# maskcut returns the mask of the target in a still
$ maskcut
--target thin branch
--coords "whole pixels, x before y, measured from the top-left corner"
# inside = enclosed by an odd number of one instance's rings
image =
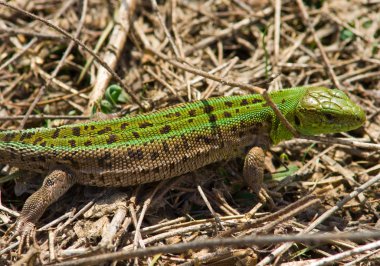
[[[21,13],[34,19],[42,22],[50,27],[54,29],[71,40],[72,40],[78,45],[93,56],[97,62],[107,70],[117,81],[124,90],[130,95],[133,100],[138,106],[144,110],[146,109],[141,103],[137,97],[125,84],[119,75],[113,70],[109,67],[107,63],[103,60],[93,51],[80,40],[76,38],[66,31],[45,19],[35,15],[20,8],[0,0],[0,5],[5,6],[13,10]]]
[[[300,233],[301,234],[307,233],[314,229],[318,225],[324,221],[329,217],[335,212],[341,208],[348,202],[371,186],[380,181],[380,174],[375,177],[371,179],[356,189],[347,196],[340,201],[332,208],[327,211],[323,214],[311,224]],[[288,250],[292,245],[288,243],[282,245],[271,252],[271,254],[266,257],[257,264],[257,266],[262,266],[266,265],[279,255],[283,253]]]
[[[379,249],[380,247],[380,241],[376,241],[376,242],[371,243],[354,248],[350,250],[333,255],[320,260],[309,265],[312,266],[320,266],[329,265],[333,263],[335,263],[343,259],[348,257],[352,257],[354,255],[362,253],[372,249]]]
[[[376,231],[370,232],[342,233],[332,233],[305,235],[288,235],[281,236],[277,235],[265,236],[259,236],[255,235],[238,238],[228,238],[208,239],[198,240],[186,243],[182,243],[164,246],[149,247],[145,249],[139,249],[127,252],[123,251],[106,253],[101,255],[97,255],[85,258],[81,258],[59,263],[53,263],[57,266],[82,265],[93,265],[111,261],[124,260],[133,258],[151,256],[162,253],[177,253],[192,250],[196,250],[208,248],[212,248],[225,246],[232,247],[250,247],[254,245],[261,246],[270,245],[287,242],[305,243],[312,244],[321,243],[333,240],[342,240],[361,241],[367,239],[380,239],[380,232]]]
[[[3,35],[11,36],[15,36],[20,34],[22,35],[34,37],[42,39],[53,39],[63,40],[67,39],[65,36],[49,34],[45,33],[35,32],[30,30],[26,30],[9,28],[0,28],[0,33],[7,33]],[[1,38],[5,37],[6,36],[1,36]]]
[[[70,53],[75,43],[71,40],[59,62],[57,66],[56,66],[47,83],[41,87],[37,95],[30,106],[29,107],[25,115],[25,116],[21,122],[19,128],[20,129],[24,128],[29,116],[30,116],[37,104],[40,100],[44,93],[46,88],[49,87],[53,79],[56,77],[63,65],[65,60]],[[82,9],[81,18],[78,26],[74,36],[76,39],[79,36],[83,26],[84,22],[85,16],[87,12],[88,1],[84,0],[83,2]]]
[[[330,61],[322,44],[315,31],[314,26],[313,26],[308,13],[307,14],[306,8],[302,0],[297,0],[297,2],[301,12],[302,17],[303,15],[305,25],[308,27],[311,32],[316,43],[321,53],[322,58],[328,73],[334,84],[336,88],[341,89],[342,89],[341,85],[338,79],[337,78],[335,73],[331,65]]]
[[[174,41],[169,31],[166,26],[162,17],[158,9],[157,3],[156,0],[151,0],[151,4],[160,24],[164,31],[166,36],[168,39],[174,52],[176,56],[176,57],[180,58],[181,56],[179,50]]]

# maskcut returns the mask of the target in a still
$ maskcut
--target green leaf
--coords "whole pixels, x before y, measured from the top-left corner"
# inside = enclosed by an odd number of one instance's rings
[[[114,105],[110,102],[106,100],[101,100],[100,103],[101,110],[102,112],[107,114],[112,113],[114,113]]]
[[[289,161],[289,158],[287,154],[285,153],[281,153],[280,158],[280,159],[282,162],[286,162]]]
[[[114,84],[108,87],[105,92],[104,99],[100,101],[100,107],[102,112],[105,113],[112,113],[116,112],[117,106],[117,104],[121,103],[125,103],[129,101],[129,97],[128,96],[123,89],[119,86]]]
[[[122,92],[122,88],[120,86],[116,85],[110,85],[106,90],[105,95],[105,99],[111,103],[112,105],[116,105],[118,101],[118,98]]]
[[[367,29],[372,25],[373,21],[371,20],[369,20],[367,21],[362,24],[363,28]]]
[[[297,170],[298,172],[299,167],[295,165],[289,165],[287,170],[285,167],[280,167],[276,173],[272,174],[272,179],[274,179],[280,181],[284,179],[288,176],[293,175]]]
[[[340,39],[344,41],[346,40],[350,40],[354,39],[355,36],[353,32],[345,28],[346,29],[343,29],[340,33]]]

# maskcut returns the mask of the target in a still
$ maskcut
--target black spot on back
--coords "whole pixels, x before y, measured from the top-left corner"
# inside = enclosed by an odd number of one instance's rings
[[[204,108],[204,112],[207,113],[211,113],[214,109],[214,107],[208,104],[208,101],[207,104]]]
[[[223,114],[225,118],[229,118],[232,117],[231,113],[226,111],[223,113]]]
[[[88,141],[84,142],[84,144],[87,148],[87,146],[91,146],[92,145],[92,141],[90,140],[86,140]]]
[[[242,106],[248,105],[248,100],[247,99],[243,99],[240,104]]]
[[[217,119],[216,115],[213,115],[213,114],[209,116],[209,122],[211,122],[212,123],[217,121]]]
[[[106,127],[102,129],[97,132],[99,134],[97,135],[102,135],[113,130],[112,129],[111,127]]]
[[[149,122],[144,122],[139,125],[140,128],[144,128],[153,126],[153,124]]]
[[[125,122],[121,124],[120,127],[122,130],[126,129],[127,125],[128,127],[129,125],[130,124]]]
[[[194,109],[192,109],[188,111],[188,114],[192,117],[196,116],[196,110]]]
[[[166,134],[170,132],[171,130],[171,129],[170,125],[166,125],[160,129],[160,133],[162,134]]]
[[[76,141],[74,140],[69,140],[68,142],[71,146],[72,148],[76,147]]]
[[[80,136],[80,127],[73,127],[72,130],[72,134],[75,136]]]
[[[264,100],[260,99],[258,99],[254,98],[253,100],[252,98],[252,102],[253,104],[260,103]]]
[[[111,144],[117,141],[117,136],[114,134],[110,134],[109,137],[108,141],[107,139],[107,144]]]
[[[31,132],[25,132],[23,133],[22,133],[20,137],[20,141],[23,141],[25,139],[29,139],[35,134]]]
[[[224,102],[225,105],[229,107],[232,107],[233,105],[233,103],[229,101]]]
[[[33,145],[35,145],[39,142],[43,140],[43,138],[41,137],[39,137],[35,139],[33,143]]]
[[[51,136],[54,140],[55,139],[59,137],[59,132],[62,130],[58,128],[57,127],[54,131],[53,135]]]

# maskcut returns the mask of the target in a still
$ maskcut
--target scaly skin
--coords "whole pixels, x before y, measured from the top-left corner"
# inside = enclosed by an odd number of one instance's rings
[[[0,133],[0,163],[13,165],[21,169],[52,174],[51,180],[45,179],[45,185],[28,200],[18,221],[18,232],[31,231],[25,224],[34,224],[49,204],[54,201],[74,183],[99,186],[130,186],[165,179],[189,172],[216,161],[236,157],[247,147],[265,147],[271,142],[275,144],[292,137],[260,95],[246,95],[214,98],[174,106],[145,114],[109,120],[95,121],[53,128],[40,128],[17,131],[5,131]],[[271,93],[271,98],[292,125],[302,134],[309,135],[347,131],[357,128],[365,122],[365,115],[362,109],[356,105],[341,91],[318,87],[312,88],[298,87]],[[35,207],[47,193],[51,194],[40,209]],[[264,161],[254,155],[249,161]],[[57,193],[53,187],[58,183],[62,183],[59,187]],[[256,167],[246,167],[244,172],[248,172]],[[264,168],[260,165],[255,166],[259,169]]]

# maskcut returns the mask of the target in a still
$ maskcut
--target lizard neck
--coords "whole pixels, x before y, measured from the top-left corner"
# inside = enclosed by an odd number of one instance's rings
[[[271,94],[271,97],[273,101],[290,124],[294,127],[295,123],[295,113],[297,106],[302,98],[305,94],[307,89],[302,87],[278,91]],[[293,137],[292,133],[283,125],[272,109],[270,109],[271,124],[270,137],[273,144],[277,144],[282,141],[292,139]]]

